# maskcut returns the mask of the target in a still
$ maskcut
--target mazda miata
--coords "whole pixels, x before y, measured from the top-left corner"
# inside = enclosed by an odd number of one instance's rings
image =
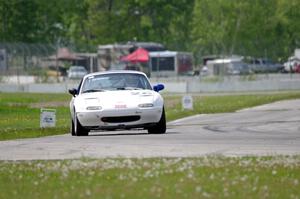
[[[91,130],[110,130],[125,129],[127,130],[135,128],[148,130],[148,133],[155,134],[161,134],[166,132],[166,123],[164,105],[164,101],[159,91],[164,89],[164,85],[159,84],[152,87],[147,77],[144,73],[136,71],[125,71],[112,71],[92,73],[84,76],[78,88],[69,90],[69,93],[73,96],[70,103],[71,121],[71,134],[74,136],[87,136]]]

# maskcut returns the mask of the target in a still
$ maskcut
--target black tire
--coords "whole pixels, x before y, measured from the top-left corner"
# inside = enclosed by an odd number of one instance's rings
[[[70,132],[72,136],[73,136],[77,135],[75,133],[74,123],[72,119],[71,120],[71,125]]]
[[[155,126],[148,128],[148,133],[151,134],[164,134],[166,131],[166,124],[165,111],[163,107],[162,115],[158,123],[156,124],[155,125]]]
[[[75,136],[88,136],[89,132],[89,130],[88,130],[81,126],[81,125],[78,120],[76,116],[76,111],[74,114],[74,120],[72,120],[73,131]]]

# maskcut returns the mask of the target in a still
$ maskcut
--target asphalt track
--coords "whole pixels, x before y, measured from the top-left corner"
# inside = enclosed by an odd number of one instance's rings
[[[300,155],[300,100],[288,100],[274,103],[232,113],[216,114],[204,114],[182,119],[168,123],[167,133],[162,135],[150,135],[144,130],[101,132],[93,132],[89,137],[73,137],[69,134],[57,136],[52,136],[40,138],[5,141],[0,141],[0,160],[22,160],[45,159],[65,159],[87,157],[94,158],[117,157],[194,157],[208,155],[243,156],[286,155]]]

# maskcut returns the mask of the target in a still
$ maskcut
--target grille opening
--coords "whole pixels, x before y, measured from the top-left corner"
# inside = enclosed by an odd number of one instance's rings
[[[109,117],[104,117],[100,119],[104,122],[113,123],[118,123],[138,121],[140,118],[141,117],[136,115],[134,116],[125,116]]]

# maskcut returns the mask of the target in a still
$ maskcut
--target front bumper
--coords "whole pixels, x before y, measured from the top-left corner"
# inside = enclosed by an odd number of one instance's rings
[[[126,109],[115,109],[109,110],[109,109],[97,111],[92,111],[80,112],[76,113],[78,119],[81,125],[86,128],[91,129],[115,129],[143,128],[156,123],[160,120],[162,113],[162,108],[158,107],[154,107],[152,108],[148,108]],[[136,118],[134,119],[127,119],[129,118]]]

